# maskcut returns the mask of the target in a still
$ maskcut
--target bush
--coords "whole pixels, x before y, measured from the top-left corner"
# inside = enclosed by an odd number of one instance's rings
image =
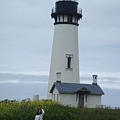
[[[14,101],[12,102],[8,101],[0,102],[0,120],[34,120],[37,109],[41,106],[45,111],[45,113],[44,120],[119,120],[120,118],[120,109],[113,109],[115,110],[109,109],[102,109],[98,108],[94,109],[82,108],[75,108],[67,106],[63,106],[57,103],[52,101],[49,101],[45,100],[47,101],[43,101],[27,102],[23,101],[21,102]]]

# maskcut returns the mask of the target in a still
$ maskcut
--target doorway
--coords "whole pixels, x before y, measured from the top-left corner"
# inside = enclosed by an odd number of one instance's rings
[[[84,106],[84,94],[79,94],[79,104],[78,102],[79,107],[83,108]]]

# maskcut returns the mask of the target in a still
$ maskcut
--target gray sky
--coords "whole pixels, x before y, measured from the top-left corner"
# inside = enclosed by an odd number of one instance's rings
[[[40,89],[41,98],[45,98],[45,96],[47,89],[47,84],[49,72],[50,65],[52,44],[53,38],[54,27],[53,22],[50,15],[51,13],[51,9],[54,5],[55,0],[50,0],[46,2],[45,0],[0,0],[0,94],[1,94],[0,99],[4,99],[8,94],[8,98],[12,99],[16,98],[19,99],[26,97],[30,97],[34,94],[39,94],[39,85]],[[106,94],[103,98],[103,103],[106,104],[110,101],[109,104],[113,106],[118,105],[120,106],[120,104],[113,103],[120,98],[118,94],[120,95],[120,63],[119,65],[120,57],[119,53],[120,49],[120,1],[118,0],[80,0],[80,7],[83,11],[83,18],[80,22],[79,29],[79,44],[80,66],[80,73],[81,83],[90,83],[92,82],[91,78],[92,74],[99,74],[98,82],[103,89],[105,90]],[[17,96],[18,94],[22,95],[22,90],[27,92],[24,96]],[[114,95],[113,100],[109,99],[111,95]],[[11,89],[11,95],[7,92]],[[45,92],[42,91],[43,87],[41,86],[45,86],[44,89]],[[37,89],[33,92],[32,87]],[[32,75],[33,76],[29,82],[28,81]],[[24,74],[28,77],[23,78]],[[4,96],[1,92],[4,91]],[[11,76],[7,75],[11,73]],[[29,89],[26,89],[27,85]],[[48,75],[46,76],[41,76],[42,75]]]

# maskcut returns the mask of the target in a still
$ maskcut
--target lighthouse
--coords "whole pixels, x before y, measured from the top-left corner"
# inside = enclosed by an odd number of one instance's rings
[[[55,81],[66,83],[80,83],[79,76],[79,56],[78,37],[78,31],[79,21],[82,17],[82,11],[78,6],[79,4],[77,0],[57,0],[53,9],[52,7],[51,16],[54,20],[54,30],[53,41],[52,52],[50,69],[49,78],[48,89],[47,98],[50,99],[51,99],[52,95],[50,92],[50,90],[53,85]]]

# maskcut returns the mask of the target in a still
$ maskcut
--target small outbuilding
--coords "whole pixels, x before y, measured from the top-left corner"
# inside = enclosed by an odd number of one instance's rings
[[[99,85],[98,86],[96,80],[97,78],[94,74],[93,79],[93,83],[91,84],[87,84],[71,83],[63,83],[60,81],[56,81],[53,85],[50,91],[50,92],[52,95],[52,100],[56,101],[62,104],[63,105],[68,105],[74,107],[83,107],[92,108],[101,107],[101,96],[105,94],[104,93]]]

